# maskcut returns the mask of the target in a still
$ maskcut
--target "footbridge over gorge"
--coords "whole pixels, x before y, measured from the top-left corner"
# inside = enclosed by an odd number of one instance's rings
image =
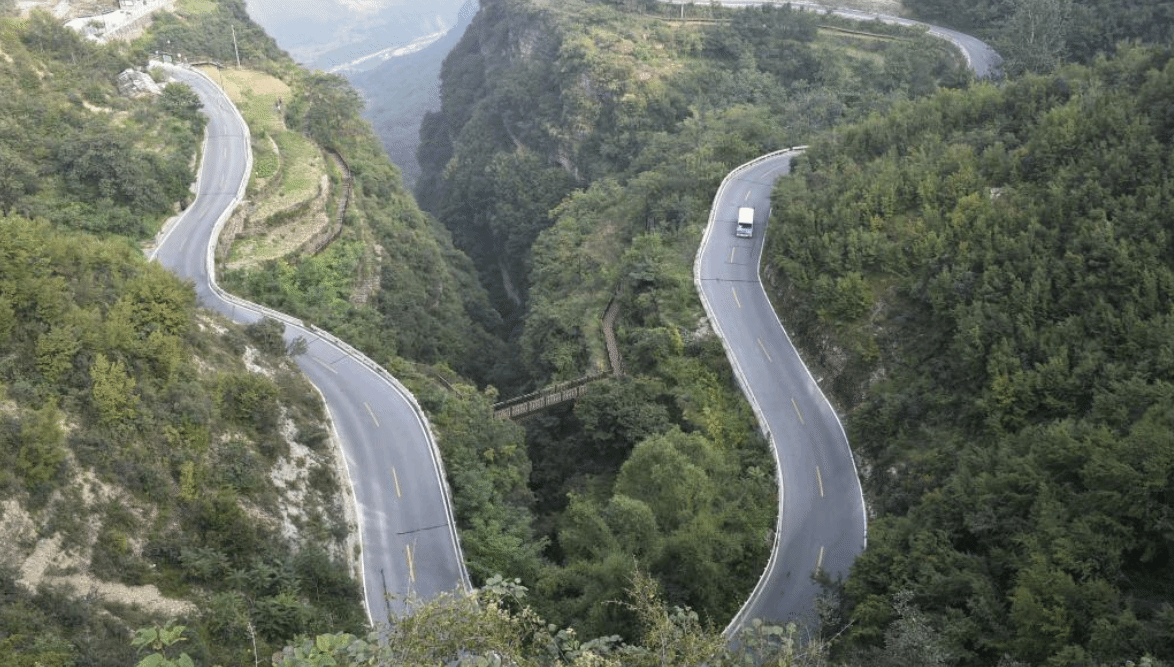
[[[615,323],[619,313],[619,292],[611,300],[603,315],[602,326],[610,370],[588,374],[576,379],[552,385],[536,391],[500,402],[494,405],[495,417],[509,419],[523,419],[538,413],[550,407],[576,400],[586,392],[589,385],[595,382],[609,378],[619,378],[623,376],[623,365],[615,334]]]

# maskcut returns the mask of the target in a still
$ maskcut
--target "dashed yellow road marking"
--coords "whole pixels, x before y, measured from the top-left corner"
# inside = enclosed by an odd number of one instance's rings
[[[402,497],[402,495],[397,473],[394,465],[391,469],[393,476],[393,480],[397,497]],[[822,486],[821,488],[821,497],[822,495]]]
[[[737,288],[731,287],[734,299],[738,308],[740,309],[742,308],[739,297],[738,297],[736,289]]]
[[[415,582],[414,561],[410,544],[405,546],[406,558],[409,571],[409,577],[411,582]],[[822,559],[822,548],[821,550],[821,561]]]
[[[364,405],[367,411],[375,426],[379,428],[379,423],[373,411],[368,403],[364,401]]]
[[[760,348],[763,352],[769,362],[774,362],[770,355],[768,351],[766,350],[765,346],[760,338],[758,338],[757,341]]]
[[[821,569],[825,550],[823,546],[821,546],[819,552],[816,567],[817,571]]]
[[[805,425],[805,421],[803,416],[798,406],[796,401],[793,396],[792,401],[793,406],[801,425]]]
[[[819,492],[821,498],[825,497],[824,490],[821,473],[819,466],[816,466],[816,470]]]
[[[312,358],[321,365],[328,370],[333,373],[338,374],[338,371],[329,364],[321,359],[317,357]]]

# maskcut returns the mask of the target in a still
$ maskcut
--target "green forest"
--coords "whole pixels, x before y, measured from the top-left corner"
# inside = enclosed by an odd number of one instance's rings
[[[1174,78],[1167,5],[1035,0],[955,6],[910,0],[909,12],[981,35],[1007,56],[1002,79],[976,83],[952,48],[922,31],[772,6],[732,10],[629,0],[488,0],[442,69],[442,106],[421,127],[421,175],[414,198],[360,115],[362,100],[340,77],[300,69],[248,18],[242,1],[184,2],[131,45],[96,46],[42,14],[0,21],[0,166],[0,410],[0,527],[17,535],[0,559],[55,543],[68,556],[31,590],[20,567],[0,566],[0,662],[16,665],[242,664],[795,665],[1157,665],[1174,661],[1170,489],[1174,463],[1173,251],[1169,223]],[[198,310],[192,290],[140,256],[166,218],[188,202],[204,122],[189,88],[171,85],[157,100],[119,97],[113,77],[159,49],[224,63],[236,57],[227,26],[236,26],[243,65],[279,77],[293,89],[281,120],[346,159],[356,183],[340,237],[321,253],[220,273],[224,287],[333,331],[405,380],[436,427],[475,593],[414,602],[417,613],[369,636],[353,577],[322,405],[291,364],[275,322],[237,328]],[[776,509],[775,465],[693,290],[692,263],[717,185],[732,168],[763,153],[809,144],[775,191],[763,277],[784,323],[841,413],[862,472],[871,517],[868,547],[844,582],[829,582],[820,629],[757,623],[733,646],[720,633],[750,592],[769,554]],[[581,399],[517,423],[493,417],[494,401],[608,369],[600,319],[613,300],[625,375],[593,383]],[[82,574],[186,602],[181,614],[73,592],[63,582]],[[305,457],[296,540],[280,528],[294,502],[273,478],[295,456]]]
[[[1066,49],[1053,61],[1009,58],[1006,81],[975,84],[938,42],[876,24],[852,25],[776,7],[730,11],[692,6],[695,23],[673,22],[653,9],[581,2],[555,12],[528,2],[489,2],[444,65],[443,109],[424,121],[418,197],[477,264],[533,386],[605,368],[597,319],[613,296],[621,303],[619,335],[628,377],[597,385],[573,407],[525,421],[536,538],[547,540],[530,599],[535,609],[590,634],[624,633],[632,621],[601,601],[620,598],[627,568],[650,572],[667,597],[719,625],[741,602],[758,569],[739,565],[756,556],[774,514],[755,479],[772,471],[719,348],[703,327],[689,271],[716,185],[729,169],[768,150],[811,143],[795,178],[780,182],[767,273],[781,315],[811,361],[823,367],[863,468],[871,512],[869,548],[845,583],[833,588],[823,636],[837,638],[831,659],[848,664],[1105,664],[1171,656],[1164,525],[1169,427],[1162,405],[1169,298],[1166,179],[1169,133],[1166,52],[1130,46],[1074,66]],[[724,459],[746,499],[740,504],[715,503],[704,481],[722,479],[710,461]],[[1123,16],[1115,39],[1155,38]],[[1010,22],[989,34],[996,45],[1014,38]],[[521,564],[507,574],[529,580],[534,566]],[[629,540],[632,527],[652,539]]]
[[[147,592],[136,595],[139,605],[117,592],[153,587],[191,627],[188,651],[208,664],[238,662],[255,646],[279,648],[298,633],[361,629],[366,624],[344,550],[350,527],[340,520],[339,484],[323,428],[325,414],[316,394],[286,356],[280,329],[258,324],[242,330],[197,313],[194,292],[123,240],[104,240],[7,215],[0,243],[0,489],[3,498],[4,562],[0,567],[0,661],[9,666],[129,665],[136,655],[126,640],[127,629],[159,622],[177,613],[160,611]],[[304,451],[304,491],[294,541],[277,537],[291,497],[272,478],[273,470],[292,458],[294,445]],[[33,591],[28,589],[29,570],[13,567],[8,559],[52,544],[59,551]],[[78,575],[122,586],[83,596],[76,600]],[[245,363],[250,351],[266,373],[251,372]],[[288,429],[297,434],[293,445],[282,432]]]
[[[195,177],[190,160],[202,136],[204,120],[197,107],[176,88],[156,105],[134,104],[118,96],[113,77],[133,64],[129,54],[89,43],[41,12],[19,26],[6,20],[0,26],[5,58],[0,58],[0,75],[6,83],[7,94],[0,96],[0,215],[15,215],[46,220],[60,227],[139,240],[154,234],[175,203],[190,199],[189,187]]]
[[[1112,53],[1121,42],[1130,41],[1165,45],[1174,35],[1174,3],[1152,0],[1125,4],[1108,0],[978,0],[962,3],[951,0],[904,0],[903,6],[917,17],[928,22],[961,30],[987,40],[1006,60],[1006,70],[1012,74],[1051,69],[1066,61],[1088,64],[1101,54]]]
[[[505,340],[519,354],[513,375],[526,380],[515,392],[605,369],[600,319],[611,298],[621,305],[617,330],[627,375],[594,385],[574,404],[525,420],[526,448],[515,458],[528,476],[529,497],[518,499],[518,511],[533,529],[529,547],[493,572],[523,580],[533,608],[557,625],[571,625],[584,636],[635,636],[632,612],[619,604],[636,573],[650,573],[669,603],[691,607],[706,624],[723,628],[755,585],[769,552],[776,511],[773,460],[732,377],[721,343],[706,329],[691,277],[692,261],[717,185],[731,168],[762,153],[800,143],[820,130],[945,86],[965,86],[970,78],[946,45],[917,31],[877,25],[860,26],[776,6],[733,12],[701,7],[703,22],[683,22],[600,3],[569,3],[554,11],[526,2],[487,3],[443,67],[442,110],[426,119],[422,131],[420,201],[451,229],[455,244],[471,256],[506,323]],[[521,44],[532,57],[516,57]]]
[[[177,619],[185,626],[184,649],[200,665],[243,665],[279,650],[300,634],[363,630],[367,622],[351,567],[351,526],[343,510],[340,481],[321,400],[289,359],[277,322],[240,328],[198,309],[193,289],[145,258],[142,250],[170,215],[189,202],[204,122],[195,93],[184,85],[168,86],[159,97],[127,98],[119,95],[114,78],[126,67],[146,64],[146,52],[122,45],[102,46],[82,39],[45,13],[0,23],[0,257],[0,618],[0,663],[20,667],[132,666],[143,656],[129,641],[131,631]]]
[[[849,439],[873,472],[866,477],[866,494],[877,517],[870,525],[869,545],[845,584],[849,638],[860,644],[878,643],[894,619],[894,598],[921,612],[954,664],[991,664],[1005,654],[1028,664],[1119,664],[1145,654],[1171,659],[1172,577],[1170,513],[1174,424],[1171,290],[1174,284],[1169,212],[1174,61],[1168,48],[1129,47],[1086,66],[1067,66],[1049,76],[1026,76],[997,87],[985,85],[902,104],[813,144],[776,191],[768,275],[779,285],[778,304],[808,349],[822,359],[839,358],[835,395],[849,413]]]

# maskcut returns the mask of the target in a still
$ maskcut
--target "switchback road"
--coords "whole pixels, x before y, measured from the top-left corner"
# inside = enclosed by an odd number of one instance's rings
[[[814,577],[818,573],[834,578],[846,576],[854,559],[867,545],[867,518],[861,485],[845,432],[835,412],[793,346],[763,289],[758,276],[774,180],[789,173],[791,159],[803,149],[790,149],[758,158],[730,172],[719,188],[695,263],[694,278],[707,314],[722,341],[738,379],[773,450],[778,468],[779,506],[772,553],[756,588],[725,631],[732,638],[748,620],[797,621],[808,626],[817,622],[815,600],[821,590]],[[790,4],[814,11],[827,11],[844,17],[925,28],[929,34],[954,43],[978,78],[994,76],[1002,59],[988,45],[969,35],[901,18],[800,2]],[[755,235],[748,239],[733,235],[738,208],[746,205],[755,209]],[[728,7],[779,3],[745,0],[723,0]]]
[[[790,159],[801,151],[791,150],[758,159],[734,171],[723,181],[712,207],[710,222],[698,253],[694,271],[699,293],[738,378],[774,451],[778,468],[780,510],[777,521],[774,549],[755,591],[726,631],[732,636],[746,620],[757,618],[814,624],[815,599],[820,590],[812,575],[820,571],[832,577],[846,576],[852,562],[865,546],[866,522],[862,490],[845,434],[834,411],[790,341],[762,287],[758,274],[774,180],[790,172]],[[755,209],[755,232],[752,238],[739,238],[733,233],[738,208],[747,206]]]
[[[218,86],[197,71],[166,65],[167,73],[195,89],[209,118],[195,201],[164,233],[151,257],[194,285],[201,304],[239,323],[253,323],[267,315],[284,323],[286,340],[304,339],[308,349],[294,360],[323,395],[346,460],[358,510],[365,605],[374,622],[386,621],[389,612],[403,612],[403,597],[412,594],[425,598],[470,585],[454,524],[448,487],[430,426],[411,394],[386,372],[356,350],[326,333],[285,315],[229,295],[216,286],[212,253],[219,231],[243,195],[251,170],[250,133],[239,113]],[[388,602],[385,592],[397,598]]]

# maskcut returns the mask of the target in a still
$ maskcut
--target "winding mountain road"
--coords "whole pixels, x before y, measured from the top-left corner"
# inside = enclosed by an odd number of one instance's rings
[[[775,313],[758,276],[773,182],[789,172],[791,158],[802,150],[796,149],[761,158],[739,168],[725,179],[712,206],[710,222],[696,258],[695,281],[712,324],[722,340],[737,377],[773,449],[778,469],[779,507],[773,552],[754,592],[726,630],[732,636],[747,619],[758,618],[815,625],[815,599],[821,590],[812,576],[819,570],[833,577],[844,576],[866,543],[866,518],[862,490],[847,438],[836,414],[798,354]],[[750,206],[755,208],[755,235],[749,239],[734,236],[738,207]]]
[[[295,361],[324,396],[347,461],[358,507],[366,607],[373,620],[404,610],[402,597],[413,593],[425,598],[470,584],[454,525],[448,488],[431,429],[413,397],[389,374],[342,341],[295,319],[226,294],[215,283],[212,249],[220,229],[242,197],[251,167],[248,130],[234,106],[215,84],[198,72],[167,65],[168,73],[194,87],[210,119],[195,203],[165,233],[151,257],[193,283],[202,304],[244,324],[269,316],[286,323],[286,340],[304,339],[308,349]],[[757,278],[773,182],[789,172],[790,159],[802,149],[793,149],[757,159],[733,171],[720,186],[695,264],[695,281],[706,309],[775,454],[779,472],[779,515],[771,557],[756,589],[726,630],[732,636],[749,618],[814,621],[814,600],[820,589],[811,574],[844,575],[867,541],[865,508],[858,477],[844,431],[837,416],[794,349]],[[994,75],[1001,59],[981,40],[946,29],[925,25],[929,33],[955,43],[979,78]],[[756,235],[749,240],[733,236],[733,223],[739,206],[756,207]],[[791,3],[858,19],[924,26],[906,19],[800,3]],[[772,3],[726,0],[730,7]],[[385,591],[398,599],[388,602]]]
[[[867,516],[862,490],[852,454],[839,418],[791,343],[762,286],[758,276],[774,180],[789,173],[792,158],[803,151],[800,147],[765,155],[737,168],[724,179],[715,197],[708,224],[695,261],[694,277],[703,305],[775,455],[779,485],[779,508],[772,552],[761,578],[747,601],[725,630],[732,638],[748,620],[794,621],[812,628],[817,623],[816,600],[821,590],[814,577],[819,572],[833,579],[846,576],[853,561],[867,545]],[[994,76],[1001,59],[988,45],[968,35],[900,18],[803,3],[792,3],[851,18],[925,27],[930,34],[954,43],[979,78]],[[755,208],[755,235],[750,239],[734,235],[738,207]],[[746,6],[773,3],[727,0],[727,6]]]
[[[217,85],[199,72],[170,65],[163,66],[172,77],[191,86],[199,95],[209,119],[194,203],[165,231],[151,257],[194,285],[201,304],[239,323],[253,323],[267,316],[285,323],[285,340],[304,339],[307,351],[294,360],[323,396],[346,459],[358,513],[365,603],[369,617],[376,622],[385,621],[389,614],[405,611],[404,597],[414,594],[426,599],[442,592],[471,587],[453,520],[449,491],[431,428],[412,395],[395,379],[364,355],[327,333],[291,317],[229,295],[216,285],[212,252],[220,230],[244,194],[252,164],[249,131],[238,111]]]
[[[932,25],[910,19],[855,9],[836,7],[829,4],[799,0],[715,0],[726,7],[747,7],[763,5],[788,5],[794,8],[815,12],[831,14],[859,21],[877,21],[888,24],[925,29],[928,34],[950,42],[956,46],[977,78],[989,78],[997,75],[1002,59],[990,46],[975,37],[950,29]],[[693,3],[679,0],[660,0],[668,4],[680,5]]]

